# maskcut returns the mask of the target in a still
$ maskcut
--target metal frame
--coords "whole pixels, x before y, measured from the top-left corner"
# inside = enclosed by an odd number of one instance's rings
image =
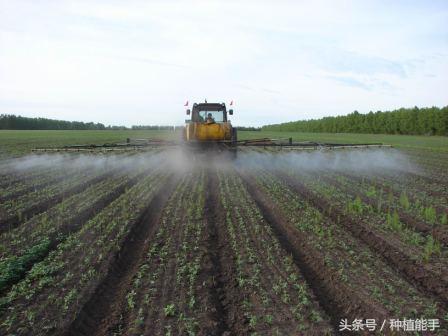
[[[224,145],[234,149],[240,147],[262,147],[264,148],[271,147],[279,149],[296,150],[311,150],[334,149],[363,148],[372,148],[393,147],[390,145],[385,145],[381,143],[335,143],[305,142],[293,142],[292,138],[284,139],[279,139],[261,138],[259,139],[241,140],[234,142],[230,140],[195,142],[190,144],[195,145],[206,145],[219,144]],[[94,151],[115,151],[142,150],[146,148],[183,146],[190,143],[153,139],[131,139],[127,138],[125,143],[108,143],[101,145],[92,144],[84,145],[69,145],[61,147],[37,148],[33,149],[34,152],[60,152],[64,151],[69,152]]]

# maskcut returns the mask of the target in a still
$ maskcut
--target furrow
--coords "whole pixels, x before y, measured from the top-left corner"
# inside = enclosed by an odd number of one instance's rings
[[[380,320],[384,319],[388,316],[388,312],[382,308],[372,304],[367,300],[356,293],[348,286],[341,282],[335,282],[332,280],[338,278],[338,274],[332,274],[332,271],[325,267],[325,260],[323,255],[317,251],[309,242],[308,238],[288,223],[281,210],[277,208],[265,194],[256,186],[256,182],[250,177],[242,173],[241,176],[249,193],[261,211],[265,221],[269,224],[284,250],[290,254],[301,271],[304,277],[321,305],[331,320],[333,327],[337,326],[342,318],[353,319],[360,316],[365,316],[374,317]]]
[[[236,334],[229,325],[232,323],[230,315],[233,305],[230,306],[226,305],[228,296],[225,289],[230,285],[225,273],[226,267],[229,271],[228,258],[224,255],[229,248],[223,240],[223,229],[224,224],[219,212],[219,198],[217,191],[219,187],[218,178],[216,171],[211,169],[208,173],[206,189],[205,212],[207,227],[207,249],[211,264],[210,276],[212,277],[214,286],[210,290],[210,296],[215,307],[214,318],[217,322],[215,333],[217,335],[221,335],[225,333]]]
[[[393,265],[404,276],[421,290],[429,295],[432,295],[437,301],[441,301],[445,308],[448,306],[448,276],[443,269],[441,275],[436,274],[435,272],[416,261],[406,254],[380,234],[362,223],[356,222],[349,216],[339,209],[332,207],[326,199],[317,196],[304,185],[295,179],[285,174],[280,174],[276,176],[293,190],[311,203],[315,207],[332,218],[338,223],[346,227],[349,232],[369,246],[373,250],[384,258],[387,263]]]
[[[119,253],[113,257],[108,273],[102,282],[98,286],[77,317],[64,334],[69,335],[103,335],[116,320],[113,318],[119,318],[120,305],[126,295],[126,291],[133,276],[137,271],[139,263],[145,248],[145,243],[156,230],[161,215],[161,211],[168,200],[178,182],[178,178],[169,178],[167,184],[156,194],[129,233],[124,241]]]

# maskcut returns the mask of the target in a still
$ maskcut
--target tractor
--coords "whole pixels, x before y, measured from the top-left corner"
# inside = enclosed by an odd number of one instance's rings
[[[227,150],[236,150],[237,142],[237,129],[232,126],[230,120],[228,119],[228,115],[233,115],[233,110],[231,109],[227,110],[225,103],[194,103],[192,109],[193,110],[187,109],[186,113],[192,117],[187,120],[183,132],[183,136],[184,142],[188,145],[194,146],[202,149],[209,148]]]

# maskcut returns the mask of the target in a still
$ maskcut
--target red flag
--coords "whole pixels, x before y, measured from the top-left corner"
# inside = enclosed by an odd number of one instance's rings
[[[184,106],[188,106],[189,102],[188,99],[185,104],[184,105]]]
[[[233,99],[230,103],[230,106],[233,106]]]

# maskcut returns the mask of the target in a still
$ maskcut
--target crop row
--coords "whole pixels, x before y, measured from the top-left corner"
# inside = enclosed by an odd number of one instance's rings
[[[41,174],[33,178],[25,178],[18,183],[13,184],[3,188],[0,188],[0,202],[4,202],[8,200],[15,199],[21,196],[30,192],[38,190],[50,185],[56,183],[65,178],[67,174],[67,170],[61,169],[59,170],[46,170]]]
[[[388,193],[398,194],[399,198],[404,191],[409,196],[409,200],[421,207],[431,207],[438,209],[439,215],[448,210],[447,204],[443,201],[447,198],[448,193],[444,193],[445,186],[438,183],[432,185],[409,176],[402,174],[397,175],[393,174],[389,174],[382,176],[378,174],[373,176],[364,175],[342,174],[340,175],[356,180],[361,183],[368,183],[374,185],[379,189],[384,189],[385,193],[390,194]]]
[[[412,252],[412,258],[421,262],[427,262],[431,260],[432,264],[437,263],[444,263],[446,257],[444,251],[438,242],[430,235],[426,236],[412,228],[403,224],[397,212],[390,209],[384,212],[382,208],[386,202],[380,193],[376,206],[364,203],[360,198],[353,197],[344,190],[339,189],[313,176],[299,175],[294,175],[314,192],[325,197],[335,208],[344,209],[346,214],[352,217],[355,221],[362,222],[369,226],[376,231],[394,239],[402,242],[403,249],[407,249]]]
[[[206,321],[212,313],[213,307],[208,295],[208,284],[212,284],[212,279],[204,275],[207,269],[205,242],[206,238],[205,233],[207,224],[204,215],[204,171],[186,174],[170,198],[163,210],[155,232],[148,242],[143,255],[129,285],[125,296],[122,300],[119,313],[121,317],[119,325],[114,327],[116,334],[195,334],[201,329],[203,333],[208,334]]]
[[[385,193],[384,190],[364,181],[360,183],[355,179],[346,178],[340,175],[336,176],[332,174],[320,174],[319,176],[325,183],[345,194],[350,201],[348,202],[349,210],[360,213],[364,212],[375,213],[381,215],[385,215],[389,225],[395,230],[402,230],[402,226],[406,225],[410,231],[414,231],[421,234],[425,239],[414,235],[413,244],[425,241],[435,245],[441,243],[445,245],[448,243],[448,234],[447,213],[439,214],[433,206],[424,206],[418,199],[415,203],[410,201],[411,197],[404,191],[398,196],[392,192]]]
[[[243,324],[248,326],[249,331],[262,333],[267,330],[281,334],[310,333],[322,334],[331,333],[331,328],[327,316],[323,311],[309,287],[300,270],[281,246],[276,236],[245,188],[237,174],[226,171],[219,173],[219,192],[225,220],[225,236],[233,254],[235,282],[241,299],[236,304],[244,320]]]
[[[0,191],[2,192],[13,189],[17,189],[29,186],[33,182],[45,177],[49,174],[56,174],[61,171],[61,167],[55,165],[52,167],[48,167],[44,168],[40,167],[35,167],[31,170],[12,170],[8,169],[8,170],[0,174]]]
[[[98,182],[108,177],[110,170],[106,169],[104,170],[84,171],[74,174],[59,182],[38,190],[31,192],[16,199],[10,200],[0,204],[0,220],[1,230],[4,231],[12,228],[18,224],[25,221],[36,213],[44,211],[50,205],[70,195],[81,191],[90,185]]]
[[[110,263],[121,248],[123,241],[142,214],[150,201],[167,180],[167,173],[154,172],[125,192],[96,216],[84,224],[80,230],[70,235],[64,240],[42,261],[35,264],[22,281],[12,287],[10,291],[1,298],[1,323],[0,330],[3,333],[13,332],[17,334],[44,334],[56,329],[60,330],[65,328],[75,317],[94,289],[107,272]]]
[[[363,190],[367,196],[378,196],[381,194],[385,196],[384,199],[408,212],[420,220],[425,221],[432,225],[448,225],[446,217],[448,213],[448,206],[442,197],[437,197],[426,192],[419,187],[415,185],[412,179],[408,180],[405,184],[391,177],[381,177],[377,176],[373,177],[348,175],[349,174],[340,174],[337,178],[340,182],[353,184],[352,188],[356,190],[359,188]]]
[[[136,172],[133,174],[117,175],[89,187],[85,190],[66,199],[52,207],[45,212],[34,217],[13,230],[4,233],[0,238],[0,293],[4,290],[6,286],[19,280],[30,267],[47,255],[49,251],[55,247],[70,234],[75,232],[88,220],[94,216],[138,181],[142,174]]]
[[[381,224],[374,221],[372,216],[363,214],[354,213],[347,204],[341,201],[340,203],[333,199],[329,187],[325,188],[316,184],[316,180],[308,181],[312,186],[299,181],[297,174],[294,178],[284,174],[280,174],[281,179],[303,197],[304,197],[315,207],[332,218],[337,224],[342,226],[351,234],[360,240],[392,266],[406,279],[412,283],[425,293],[431,295],[446,308],[447,300],[446,263],[441,256],[434,256],[430,254],[431,263],[427,263],[424,258],[428,254],[423,247],[411,246],[400,240],[384,228],[386,232],[382,232]]]
[[[260,186],[280,211],[284,214],[284,218],[296,228],[302,237],[306,237],[308,243],[301,243],[307,248],[307,253],[322,261],[322,270],[326,275],[333,274],[332,278],[340,286],[340,290],[349,291],[351,297],[356,298],[356,303],[366,316],[377,314],[374,318],[389,316],[435,316],[439,309],[436,301],[432,301],[412,286],[392,267],[383,261],[362,242],[348,234],[346,228],[318,209],[305,198],[292,189],[280,179],[266,172],[260,172],[257,176],[257,181]],[[337,301],[337,293],[332,293]],[[339,303],[343,305],[351,301]]]

